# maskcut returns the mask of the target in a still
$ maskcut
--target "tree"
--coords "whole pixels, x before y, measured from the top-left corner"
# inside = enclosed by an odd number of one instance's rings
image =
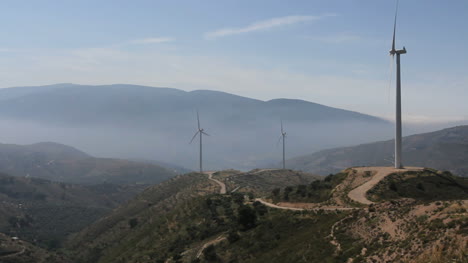
[[[296,193],[302,197],[305,197],[307,193],[307,186],[305,185],[298,185],[297,188]]]
[[[289,200],[289,196],[290,192],[294,191],[293,190],[293,188],[289,186],[287,186],[284,190],[284,200],[288,201]]]
[[[138,220],[137,218],[133,218],[129,220],[128,223],[131,229],[132,229],[138,225]]]
[[[240,238],[239,233],[238,235],[237,231],[231,230],[228,234],[228,238],[227,238],[230,244],[231,242],[231,244],[239,240]]]
[[[280,194],[280,188],[276,188],[272,190],[272,194],[274,197],[278,197]]]
[[[242,205],[239,209],[238,211],[239,215],[238,222],[240,226],[241,224],[242,230],[247,230],[252,228],[256,226],[256,224],[257,216],[255,210],[251,208],[252,207],[246,205]]]
[[[255,201],[253,204],[253,205],[255,209],[258,214],[258,215],[262,216],[267,213],[268,213],[268,210],[266,206],[260,202],[259,201]]]
[[[244,195],[240,193],[232,193],[231,195],[233,200],[235,203],[240,205],[241,204],[244,202]]]
[[[213,245],[209,245],[203,252],[204,257],[207,261],[212,262],[213,262],[217,261],[218,257],[216,253],[215,247]]]

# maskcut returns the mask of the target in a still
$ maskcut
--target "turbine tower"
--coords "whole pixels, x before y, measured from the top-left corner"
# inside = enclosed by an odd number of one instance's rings
[[[286,132],[284,132],[283,128],[283,124],[281,120],[281,137],[279,139],[278,143],[282,140],[283,145],[282,152],[282,168],[285,169],[286,169],[285,162],[285,146]]]
[[[210,135],[206,133],[202,127],[201,129],[200,123],[199,114],[197,110],[197,117],[198,129],[197,131],[192,138],[190,142],[190,144],[193,142],[197,135],[199,135],[199,163],[200,173],[203,173],[203,165],[202,160],[203,162],[202,151],[202,141],[203,135],[205,135],[209,136]]]
[[[395,168],[399,169],[403,168],[402,161],[402,132],[401,109],[401,83],[400,60],[400,54],[406,54],[407,52],[405,48],[398,50],[395,49],[395,41],[396,29],[398,6],[398,0],[397,3],[394,21],[394,28],[393,35],[392,48],[390,51],[390,55],[394,58],[396,54],[396,122],[395,145]]]

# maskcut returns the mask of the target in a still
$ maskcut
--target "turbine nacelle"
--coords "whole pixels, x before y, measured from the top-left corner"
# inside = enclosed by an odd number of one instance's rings
[[[404,49],[398,50],[393,49],[389,51],[390,55],[394,56],[396,54],[406,54],[407,52],[405,47],[402,48]]]

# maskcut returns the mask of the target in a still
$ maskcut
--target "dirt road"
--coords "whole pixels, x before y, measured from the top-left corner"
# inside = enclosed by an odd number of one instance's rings
[[[210,172],[206,172],[204,173],[208,175],[208,179],[215,182],[221,187],[220,192],[220,194],[226,194],[227,190],[226,192],[226,185],[222,182],[216,179],[213,179],[212,177],[215,172],[213,171],[208,171]]]
[[[196,256],[196,258],[200,258],[203,252],[207,247],[211,245],[215,245],[220,242],[226,239],[226,237],[224,233],[223,234],[219,236],[215,239],[208,242],[204,244],[198,252]]]
[[[401,173],[409,171],[420,171],[424,168],[416,167],[407,167],[403,169],[396,169],[392,167],[357,167],[359,168],[352,168],[357,171],[357,174],[363,174],[367,171],[373,172],[375,173],[370,180],[352,190],[347,194],[350,199],[363,204],[369,205],[375,203],[367,199],[366,194],[373,187],[387,176],[393,173]]]
[[[268,171],[273,171],[280,170],[282,169],[271,168],[267,168],[265,169],[260,169],[254,172],[250,173],[251,174],[256,174]]]
[[[311,208],[303,208],[284,206],[280,206],[266,201],[260,198],[256,198],[255,201],[257,201],[269,207],[274,208],[286,210],[301,211],[317,211],[321,210],[334,211],[338,210],[342,211],[353,210],[358,208],[346,207],[324,206],[317,207]]]
[[[0,258],[6,258],[15,257],[20,255],[24,253],[25,253],[26,248],[24,247],[22,247],[21,251],[15,252],[15,253],[2,256],[0,256]]]

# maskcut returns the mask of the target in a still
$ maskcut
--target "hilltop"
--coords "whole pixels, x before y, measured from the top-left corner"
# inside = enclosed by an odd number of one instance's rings
[[[383,138],[390,130],[390,123],[377,117],[302,100],[286,99],[276,99],[264,101],[211,90],[198,90],[188,92],[171,88],[162,88],[120,84],[95,86],[90,85],[59,84],[47,86],[7,88],[0,90],[0,126],[3,130],[3,137],[13,142],[48,141],[56,141],[79,148],[95,156],[106,156],[125,159],[153,159],[164,162],[173,163],[183,167],[194,168],[193,156],[196,152],[196,148],[188,144],[196,126],[196,110],[199,109],[202,125],[211,136],[207,138],[206,157],[206,167],[212,169],[221,169],[225,167],[246,170],[274,162],[279,156],[275,147],[279,132],[280,118],[284,122],[286,130],[291,137],[288,147],[291,154],[299,155],[322,149]],[[345,126],[347,136],[338,136]],[[236,145],[236,149],[226,152],[232,145]],[[315,136],[309,136],[312,130]]]
[[[416,166],[426,167],[430,167],[441,170],[446,170],[459,175],[464,176],[468,176],[468,164],[466,161],[468,158],[468,126],[459,126],[438,131],[427,133],[408,136],[403,138],[403,159],[405,163],[409,163]],[[391,165],[394,148],[394,140],[389,140],[350,147],[346,147],[326,150],[288,160],[288,164],[295,169],[325,175],[331,173],[335,173],[348,167],[357,166],[387,166]]]
[[[429,262],[434,259],[443,262],[450,257],[460,263],[468,257],[464,253],[468,239],[466,228],[468,221],[468,183],[466,179],[434,170],[419,168],[396,170],[389,168],[364,167],[346,169],[337,174],[328,176],[322,180],[315,180],[313,175],[308,175],[289,170],[256,170],[245,173],[233,170],[214,172],[204,175],[195,173],[179,176],[159,185],[149,188],[139,196],[87,228],[70,241],[66,250],[75,251],[74,257],[77,262],[280,262],[384,262]],[[226,185],[227,194],[220,194],[221,185]]]
[[[89,155],[72,147],[56,143],[47,142],[28,145],[0,144],[0,172],[15,176],[28,176],[41,178],[56,181],[72,183],[97,184],[107,183],[120,184],[152,184],[160,182],[176,175],[176,172],[171,168],[165,168],[156,164],[108,158],[96,158]]]

